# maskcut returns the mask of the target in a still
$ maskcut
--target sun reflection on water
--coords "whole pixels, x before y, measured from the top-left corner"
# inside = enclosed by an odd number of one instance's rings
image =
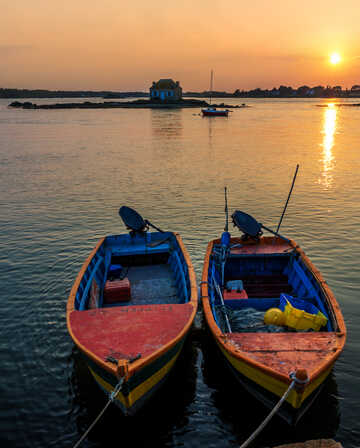
[[[326,188],[330,188],[333,182],[333,172],[335,163],[335,159],[333,155],[334,138],[336,129],[337,111],[334,103],[329,103],[327,108],[324,109],[324,116],[322,133],[323,135],[322,148],[323,146],[322,157],[321,161],[323,165],[322,176],[319,182],[325,186]]]

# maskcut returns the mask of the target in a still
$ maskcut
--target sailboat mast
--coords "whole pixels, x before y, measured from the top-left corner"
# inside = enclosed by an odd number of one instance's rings
[[[211,70],[210,86],[210,90],[209,103],[211,104],[212,97],[213,81],[213,70]]]

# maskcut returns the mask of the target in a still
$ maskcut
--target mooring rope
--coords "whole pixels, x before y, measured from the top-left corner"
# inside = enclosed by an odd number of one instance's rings
[[[229,319],[227,314],[225,305],[223,297],[220,286],[219,285],[216,281],[214,275],[212,278],[213,284],[220,298],[222,310],[225,317],[225,320],[227,328],[229,333],[232,333],[232,331]]]
[[[278,410],[282,404],[286,399],[296,383],[303,385],[307,383],[308,379],[304,381],[297,378],[295,373],[290,373],[290,377],[292,381],[287,389],[279,401],[268,415],[255,431],[251,435],[239,448],[244,448],[248,446],[257,436],[265,427]]]
[[[114,400],[120,391],[122,387],[125,378],[121,377],[119,381],[115,387],[112,393],[109,395],[109,399],[107,403],[96,418],[76,444],[75,444],[73,448],[78,448],[79,446],[82,442],[87,436],[91,430],[95,425],[104,413],[108,407]]]

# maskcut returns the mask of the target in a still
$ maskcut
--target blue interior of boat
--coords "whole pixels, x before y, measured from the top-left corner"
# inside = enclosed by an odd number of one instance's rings
[[[224,299],[225,306],[235,310],[250,308],[265,312],[268,308],[279,307],[281,293],[289,294],[294,297],[310,302],[320,310],[328,319],[328,324],[320,331],[333,331],[332,315],[329,310],[323,292],[312,274],[298,256],[291,253],[286,254],[271,254],[231,255],[226,259],[224,274],[225,286],[228,281],[241,280],[248,297],[244,299]],[[211,259],[209,270],[209,284],[211,285],[213,277],[220,286],[221,282],[220,265],[216,256]],[[210,287],[210,299],[215,320],[219,324],[216,312],[221,301],[214,288]]]
[[[173,233],[169,232],[149,232],[141,234],[108,236],[92,258],[80,282],[76,295],[75,308],[80,311],[96,307],[104,307],[184,303],[190,299],[191,290],[187,264],[181,249]],[[123,299],[109,303],[104,302],[104,291],[106,282],[113,279],[114,272],[118,273],[117,265],[121,265],[120,279],[126,278],[130,281],[131,295],[128,301]],[[115,266],[115,270],[110,267]]]

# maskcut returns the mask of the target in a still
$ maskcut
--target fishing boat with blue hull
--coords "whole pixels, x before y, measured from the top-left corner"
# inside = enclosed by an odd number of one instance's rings
[[[67,327],[73,340],[85,358],[91,373],[100,387],[108,394],[113,394],[114,401],[122,410],[125,415],[136,413],[166,379],[180,353],[195,316],[198,302],[198,295],[194,270],[188,254],[178,233],[161,231],[129,207],[121,207],[119,212],[130,232],[126,234],[107,236],[100,240],[85,262],[77,277],[70,293],[67,305]],[[149,232],[149,226],[155,227],[156,232]]]
[[[271,409],[283,400],[278,412],[289,424],[296,424],[315,399],[344,347],[346,336],[346,328],[341,311],[333,293],[319,272],[295,241],[283,237],[259,223],[252,216],[237,210],[232,216],[234,224],[244,233],[242,237],[231,237],[226,226],[221,238],[209,242],[204,263],[201,287],[201,298],[207,326],[226,364],[240,382],[258,399]],[[273,236],[262,236],[262,229],[268,230]]]

